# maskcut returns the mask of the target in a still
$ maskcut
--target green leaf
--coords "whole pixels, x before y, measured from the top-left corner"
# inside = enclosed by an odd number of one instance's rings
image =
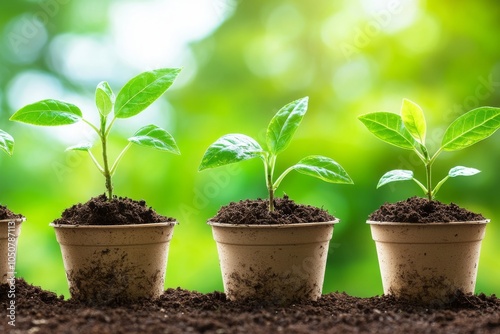
[[[272,119],[267,129],[267,142],[268,148],[272,154],[276,155],[286,149],[290,142],[294,134],[301,122],[303,117],[307,110],[308,104],[308,96],[294,101],[282,107]]]
[[[151,124],[143,127],[136,132],[132,138],[131,136],[128,140],[138,145],[152,148],[163,151],[170,152],[176,154],[180,154],[180,151],[172,135],[165,130],[155,125]]]
[[[401,110],[401,115],[403,123],[405,127],[415,140],[422,145],[425,145],[426,129],[426,123],[423,111],[420,106],[413,102],[407,99],[403,99]]]
[[[459,117],[449,126],[444,135],[441,146],[443,150],[448,151],[460,150],[487,138],[500,128],[500,108],[488,107],[481,107],[472,110]]]
[[[10,156],[12,156],[14,148],[14,140],[12,136],[2,130],[0,130],[0,149],[4,151]]]
[[[380,139],[385,142],[404,149],[413,150],[416,144],[408,130],[404,127],[401,116],[393,113],[385,112],[375,112],[359,116],[358,118],[367,128],[370,132]]]
[[[413,172],[410,170],[393,170],[384,174],[379,181],[377,185],[377,188],[392,182],[401,181],[412,180],[413,178]]]
[[[113,106],[115,98],[114,94],[111,88],[107,82],[103,81],[98,84],[96,90],[95,95],[96,105],[99,111],[102,116],[106,116],[113,110]]]
[[[115,116],[118,118],[126,118],[134,116],[146,109],[149,106],[165,92],[173,83],[181,69],[177,68],[165,68],[142,73],[135,77],[125,84],[116,97],[115,110]]]
[[[93,144],[89,142],[86,142],[82,143],[66,148],[66,151],[74,150],[75,151],[88,151],[92,148]]]
[[[291,167],[298,172],[307,175],[318,178],[324,181],[332,183],[349,184],[353,184],[352,180],[344,169],[336,162],[330,158],[322,156],[317,155],[313,155],[302,159],[295,165]]]
[[[48,99],[24,106],[11,116],[10,120],[41,126],[53,126],[66,125],[76,123],[82,119],[82,114],[79,108],[72,104],[63,101]]]
[[[436,186],[432,192],[433,199],[437,193],[445,182],[451,177],[464,176],[471,176],[476,174],[480,172],[480,171],[474,168],[465,167],[461,166],[458,166],[451,168],[447,176],[442,179]]]
[[[466,176],[471,176],[480,173],[480,170],[473,168],[460,166],[456,166],[456,167],[451,168],[448,174],[449,177]]]
[[[264,153],[262,148],[253,138],[240,134],[229,134],[220,138],[207,149],[203,157],[199,167],[199,171],[209,168],[212,168],[245,160],[251,159],[257,157],[261,157]]]

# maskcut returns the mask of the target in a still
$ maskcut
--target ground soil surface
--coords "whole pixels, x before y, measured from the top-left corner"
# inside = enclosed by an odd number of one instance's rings
[[[63,212],[62,217],[54,221],[55,224],[86,225],[117,225],[140,224],[146,224],[164,222],[173,222],[175,219],[163,216],[155,212],[153,208],[147,206],[145,200],[137,201],[129,198],[115,197],[111,200],[107,199],[105,194],[91,198],[88,202],[77,204],[67,209]]]
[[[446,204],[434,200],[430,201],[426,199],[418,197],[412,197],[406,200],[393,203],[387,203],[383,205],[369,216],[369,220],[375,221],[390,222],[424,223],[443,222],[454,222],[477,221],[486,219],[481,214],[477,214],[460,207],[454,203]]]
[[[336,218],[331,216],[326,210],[308,205],[297,204],[286,195],[282,198],[276,198],[274,201],[275,210],[271,213],[268,208],[269,201],[260,199],[254,200],[244,200],[237,202],[232,202],[225,206],[221,207],[216,216],[210,220],[215,222],[227,224],[262,225],[307,223],[332,221]]]
[[[287,306],[262,305],[257,302],[228,302],[223,293],[217,292],[205,294],[179,289],[168,289],[157,301],[145,300],[125,306],[90,307],[70,300],[66,301],[52,293],[30,285],[18,278],[15,287],[15,299],[8,297],[12,290],[8,284],[0,284],[0,333],[114,333],[319,333],[500,333],[500,300],[494,296],[458,294],[450,305],[417,306],[387,296],[367,298],[353,297],[343,293],[327,293],[317,301],[294,304]],[[7,306],[15,300],[15,327],[8,324]]]

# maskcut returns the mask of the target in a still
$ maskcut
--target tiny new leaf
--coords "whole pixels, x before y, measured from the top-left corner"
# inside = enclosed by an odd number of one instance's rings
[[[405,127],[415,140],[422,145],[425,145],[426,129],[426,124],[424,115],[423,111],[420,106],[413,102],[407,99],[403,99],[401,110],[401,115],[403,123]]]
[[[113,110],[113,106],[115,98],[114,94],[111,88],[107,82],[103,81],[98,84],[95,93],[96,105],[99,111],[102,116],[106,116]]]

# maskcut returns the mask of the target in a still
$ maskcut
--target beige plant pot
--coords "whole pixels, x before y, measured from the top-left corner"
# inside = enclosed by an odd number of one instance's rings
[[[55,230],[57,240],[60,245],[70,292],[73,299],[93,304],[106,304],[134,300],[141,298],[157,298],[163,293],[169,245],[176,222],[163,223],[105,226],[64,225],[50,224]]]
[[[481,245],[485,232],[485,228],[489,220],[480,221],[447,223],[400,223],[367,221],[371,228],[372,237],[376,245],[384,292],[395,296],[417,302],[428,304],[441,304],[451,302],[458,290],[464,293],[474,293]]]
[[[8,219],[0,220],[0,272],[1,278],[0,283],[7,283],[11,279],[15,277],[15,267],[17,251],[17,243],[21,230],[21,224],[26,219],[22,218],[16,219]]]
[[[316,300],[321,296],[328,252],[329,242],[332,237],[334,224],[339,220],[329,222],[281,225],[243,225],[223,224],[209,221],[217,246],[225,293],[228,299],[233,300],[256,299],[276,303],[285,304],[299,300]]]

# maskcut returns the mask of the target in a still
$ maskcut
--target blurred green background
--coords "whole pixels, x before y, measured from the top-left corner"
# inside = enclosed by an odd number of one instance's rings
[[[252,161],[199,173],[196,169],[207,146],[225,133],[243,133],[262,140],[268,121],[281,106],[302,96],[310,96],[309,111],[290,146],[277,161],[277,173],[309,154],[326,154],[342,164],[356,183],[352,186],[329,184],[292,172],[279,188],[278,195],[285,193],[298,202],[323,207],[341,219],[332,239],[323,292],[344,291],[355,296],[370,296],[383,293],[375,249],[366,221],[367,215],[385,202],[395,202],[420,193],[420,189],[411,182],[375,189],[379,177],[390,168],[414,169],[419,178],[424,173],[415,155],[380,142],[359,123],[357,115],[377,111],[398,112],[404,96],[422,105],[429,125],[428,141],[435,150],[445,129],[456,116],[482,105],[500,106],[500,6],[494,1],[334,1],[328,0],[304,1],[162,0],[140,1],[84,0],[0,1],[0,127],[14,136],[16,143],[14,157],[0,156],[0,203],[27,217],[19,242],[17,273],[30,283],[69,296],[59,247],[49,223],[60,216],[64,209],[104,192],[104,180],[84,153],[64,151],[66,147],[94,137],[84,125],[50,128],[39,128],[7,121],[10,115],[25,104],[47,98],[62,99],[80,106],[87,117],[95,120],[94,91],[98,82],[106,79],[116,92],[129,79],[140,72],[161,67],[184,67],[171,89],[137,118],[116,122],[111,152],[115,156],[138,127],[153,122],[173,133],[182,153],[181,157],[136,147],[128,151],[115,176],[115,194],[145,201],[160,213],[177,218],[180,223],[175,230],[168,261],[166,286],[207,292],[223,289],[215,244],[206,222],[222,205],[245,198],[266,197],[261,161]],[[500,292],[500,175],[500,133],[461,152],[443,153],[435,164],[435,179],[443,177],[453,165],[466,165],[484,171],[475,177],[449,180],[437,197],[445,203],[453,202],[490,218],[479,266],[477,291],[489,294]]]

